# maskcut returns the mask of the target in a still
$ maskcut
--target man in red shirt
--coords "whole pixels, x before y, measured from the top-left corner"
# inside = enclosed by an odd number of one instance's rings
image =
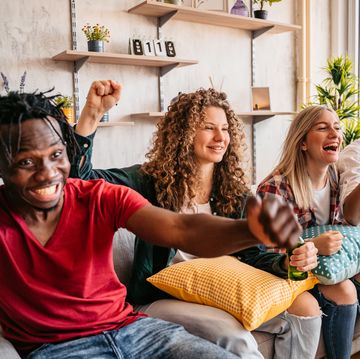
[[[0,174],[4,183],[0,190],[0,320],[4,335],[15,347],[22,356],[29,359],[52,358],[197,358],[236,358],[234,354],[200,338],[195,338],[180,326],[134,312],[132,306],[125,301],[126,290],[114,273],[112,258],[112,240],[114,232],[120,227],[125,227],[145,240],[158,245],[174,247],[204,257],[228,254],[257,244],[275,242],[281,246],[291,247],[298,239],[300,228],[291,209],[284,203],[251,201],[247,220],[235,220],[205,215],[181,215],[153,206],[139,194],[128,188],[107,183],[102,180],[84,181],[76,179],[68,179],[70,164],[68,157],[76,150],[72,130],[57,106],[43,94],[26,94],[10,93],[0,98]]]

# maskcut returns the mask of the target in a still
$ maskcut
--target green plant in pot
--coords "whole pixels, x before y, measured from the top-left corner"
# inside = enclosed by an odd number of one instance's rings
[[[254,10],[254,17],[256,18],[263,19],[267,19],[268,15],[268,11],[264,9],[266,3],[267,4],[271,7],[273,3],[279,2],[282,0],[253,0],[253,3],[258,6],[258,10]]]
[[[344,140],[343,145],[346,146],[355,139],[360,137],[359,113],[360,109],[359,98],[359,80],[352,71],[353,66],[352,62],[348,56],[338,56],[340,57],[328,58],[326,67],[324,69],[327,75],[321,84],[315,86],[317,93],[314,97],[314,101],[309,104],[316,104],[325,105],[336,111],[343,126]]]
[[[104,52],[104,44],[105,42],[109,42],[110,35],[110,31],[104,26],[100,26],[102,25],[98,24],[91,26],[91,25],[87,23],[87,24],[83,26],[82,30],[84,33],[87,39],[88,43],[88,51],[100,52]]]
[[[71,124],[75,123],[74,109],[73,106],[74,102],[72,96],[64,96],[60,95],[55,98],[55,102],[61,109],[67,119],[67,121]]]

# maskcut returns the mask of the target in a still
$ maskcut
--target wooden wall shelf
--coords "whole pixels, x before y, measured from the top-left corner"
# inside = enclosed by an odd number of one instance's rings
[[[107,122],[100,122],[98,126],[99,127],[106,127],[123,126],[133,126],[136,124],[133,121],[129,122],[123,122],[117,121],[119,122],[114,121],[111,121]]]
[[[101,52],[94,52],[70,50],[66,50],[52,57],[53,60],[61,61],[78,62],[79,64],[78,68],[80,68],[85,62],[100,63],[121,65],[144,66],[164,68],[165,67],[182,67],[197,64],[199,61],[193,60],[180,59],[175,57],[165,57],[149,56],[135,55]]]
[[[249,112],[241,112],[237,113],[238,117],[243,118],[252,118],[253,123],[255,124],[265,120],[272,117],[277,116],[291,115],[293,116],[297,114],[296,112],[292,112],[264,111],[251,111]]]
[[[145,0],[128,10],[129,13],[148,16],[152,16],[160,18],[165,22],[171,18],[184,21],[227,27],[235,28],[257,32],[269,31],[269,33],[280,33],[302,29],[300,25],[286,24],[265,20],[235,15],[213,11],[202,10],[186,6],[180,6],[158,2],[154,0]]]
[[[251,111],[249,112],[241,112],[237,113],[238,117],[243,118],[252,118],[255,124],[256,123],[257,123],[272,117],[282,115],[296,115],[296,112],[285,112],[263,111]],[[163,112],[147,112],[143,113],[139,113],[131,114],[131,119],[135,120],[133,121],[140,120],[158,120],[162,117],[163,117],[165,113]]]
[[[133,126],[136,124],[132,121],[128,122],[121,121],[123,122],[117,121],[110,121],[108,122],[100,122],[98,126],[99,127],[107,127],[124,126]],[[73,124],[71,124],[71,126],[75,126],[77,124],[75,123]]]

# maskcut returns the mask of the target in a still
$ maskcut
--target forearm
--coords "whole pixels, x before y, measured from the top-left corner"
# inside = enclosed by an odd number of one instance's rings
[[[138,210],[129,218],[125,227],[144,240],[160,246],[177,248],[195,255],[206,257],[217,256],[234,253],[243,249],[248,248],[260,243],[271,245],[275,244],[281,247],[290,248],[294,247],[301,232],[301,228],[292,210],[286,203],[270,200],[262,203],[254,198],[249,198],[247,204],[247,220],[237,220],[205,214],[192,215],[180,214],[149,205]]]
[[[203,257],[208,257],[219,256],[233,253],[245,248],[252,247],[260,242],[250,233],[246,220],[236,220],[204,214],[190,215],[182,214],[178,214],[152,206],[146,206],[133,214],[127,222],[126,228],[144,240],[159,246],[176,248],[195,255]]]
[[[360,183],[346,198],[344,202],[343,208],[344,216],[347,222],[348,222],[353,225],[360,225]]]
[[[246,220],[236,220],[218,217],[211,217],[212,221],[205,221],[204,218],[208,218],[208,215],[188,216],[186,216],[185,221],[189,238],[184,242],[182,237],[177,248],[178,248],[202,257],[210,257],[230,254],[259,244],[259,241],[250,231]]]
[[[75,132],[80,135],[86,137],[94,133],[96,130],[103,114],[88,106],[85,106],[85,107],[81,113],[80,117],[75,129]]]

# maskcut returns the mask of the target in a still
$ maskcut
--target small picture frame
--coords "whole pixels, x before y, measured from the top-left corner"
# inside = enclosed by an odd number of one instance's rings
[[[252,87],[252,110],[255,111],[270,111],[271,109],[270,102],[269,87]]]
[[[224,12],[228,12],[228,0],[193,0],[193,7],[194,7],[201,10],[207,10]]]
[[[136,38],[130,38],[129,41],[129,53],[133,55],[144,55],[143,46],[142,42],[140,39]]]
[[[143,43],[143,51],[145,56],[155,56],[154,40],[144,40]]]
[[[175,47],[173,41],[165,41],[166,56],[167,55],[169,57],[175,57],[176,55]]]
[[[167,55],[166,47],[165,45],[165,41],[161,40],[155,40],[153,41],[154,45],[155,55],[158,56],[162,57],[166,57]]]

